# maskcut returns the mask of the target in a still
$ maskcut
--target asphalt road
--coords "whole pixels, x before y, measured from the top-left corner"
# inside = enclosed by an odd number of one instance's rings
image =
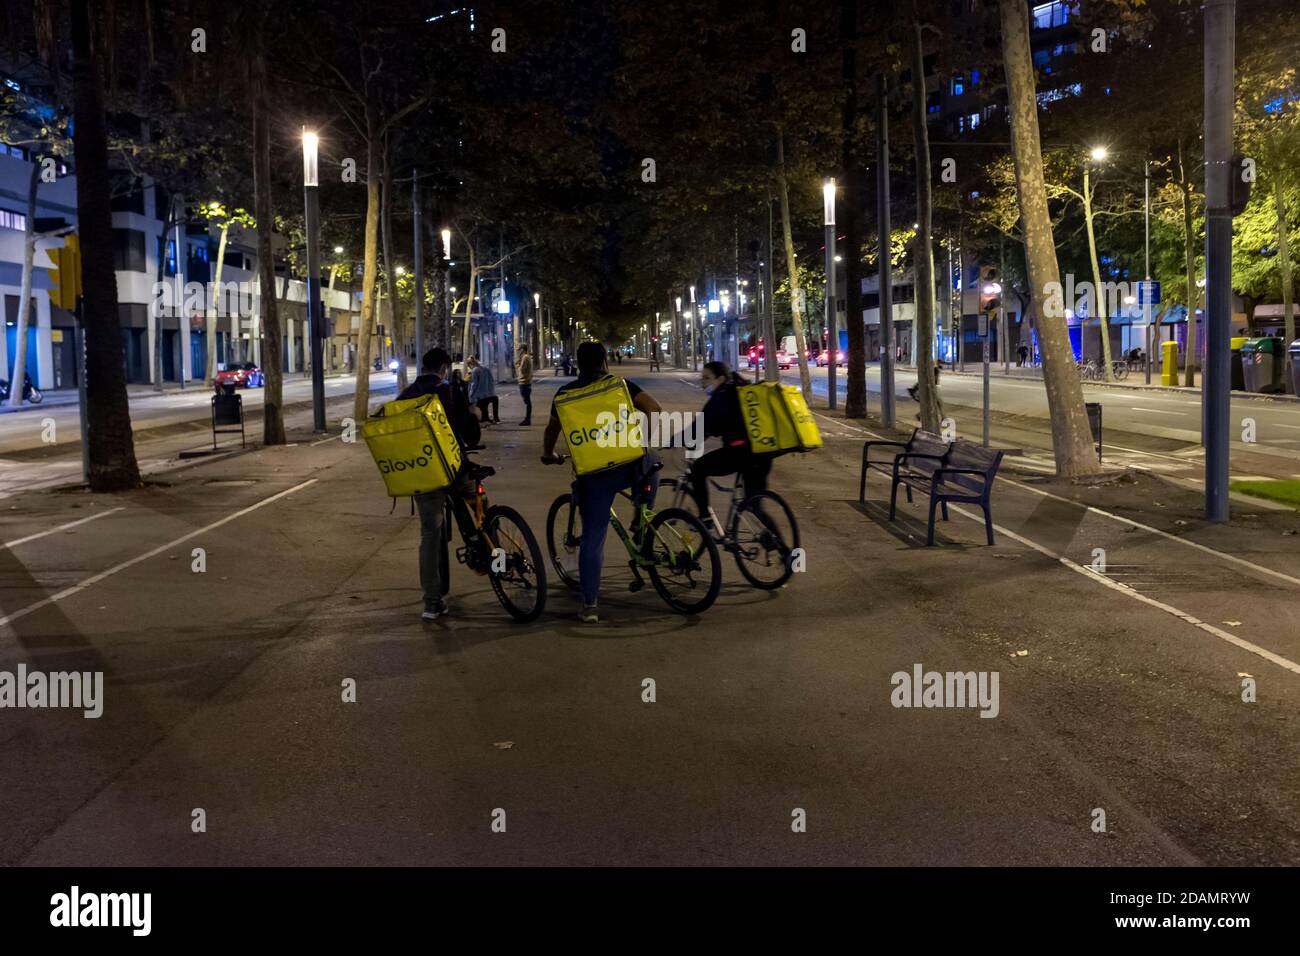
[[[728,564],[720,603],[696,621],[670,614],[649,589],[632,595],[613,549],[606,555],[605,622],[580,626],[572,597],[553,588],[547,615],[533,627],[510,625],[483,580],[455,567],[451,616],[430,627],[418,622],[415,518],[389,502],[363,446],[296,434],[297,445],[255,451],[174,473],[165,484],[111,497],[45,492],[14,496],[0,550],[0,666],[105,671],[104,716],[49,710],[0,710],[0,864],[239,864],[1294,864],[1300,861],[1300,664],[1300,561],[1282,518],[1203,528],[1194,519],[1195,497],[1158,485],[1088,491],[1122,507],[1125,521],[1070,501],[1054,485],[1000,484],[994,500],[999,543],[986,548],[981,526],[957,513],[943,528],[943,548],[922,547],[923,500],[887,522],[878,480],[857,504],[859,426],[823,417],[827,446],[815,455],[778,460],[773,481],[799,517],[809,567],[777,595],[751,591]],[[492,427],[481,459],[499,469],[488,490],[523,512],[541,538],[548,502],[567,487],[567,471],[537,464],[544,414],[532,428]],[[923,669],[1000,674],[998,716],[982,719],[977,709],[893,707],[893,674]],[[671,373],[640,378],[669,408],[698,409],[700,394]],[[1107,575],[1081,569],[1100,547],[1110,555]],[[502,421],[518,421],[518,399],[503,387]],[[1241,701],[1243,674],[1258,681],[1258,702]],[[536,401],[549,403],[550,377],[539,380]],[[193,548],[203,547],[207,570],[195,573]],[[345,681],[356,681],[356,703],[342,702]],[[194,833],[195,809],[204,811],[207,832]],[[643,700],[646,679],[655,680],[656,702]]]

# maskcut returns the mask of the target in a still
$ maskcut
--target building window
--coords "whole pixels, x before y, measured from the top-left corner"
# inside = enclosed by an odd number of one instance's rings
[[[970,85],[974,87],[979,85],[981,81],[981,71],[978,69],[972,69],[970,75]]]
[[[1075,4],[1064,0],[1054,0],[1054,2],[1039,4],[1034,6],[1032,12],[1032,29],[1047,29],[1065,25],[1075,11]]]
[[[27,157],[26,151],[21,147],[0,143],[0,155],[7,155],[24,161]]]
[[[121,271],[146,272],[145,255],[145,234],[139,230],[114,228],[113,234],[114,268]]]
[[[964,75],[959,74],[951,79],[951,95],[956,96],[964,95],[965,85],[965,80]]]
[[[25,214],[5,209],[0,209],[0,228],[14,229],[20,231],[25,231],[27,222]]]
[[[941,109],[941,100],[939,92],[935,91],[927,96],[927,113],[938,113]]]
[[[980,114],[976,112],[971,114],[967,117],[968,125],[968,129],[972,130],[972,131],[979,127],[981,120]]]

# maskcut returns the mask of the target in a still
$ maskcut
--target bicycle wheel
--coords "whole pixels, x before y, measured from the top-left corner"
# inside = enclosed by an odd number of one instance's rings
[[[674,610],[683,614],[700,614],[714,603],[721,587],[721,565],[716,545],[698,518],[682,509],[670,508],[657,513],[644,533],[646,554],[653,562],[648,569],[653,586],[662,599]]]
[[[744,500],[733,515],[729,535],[738,567],[744,577],[755,587],[766,590],[774,590],[784,585],[793,573],[792,551],[799,546],[797,522],[788,504],[774,492],[762,491]]]
[[[581,521],[579,511],[571,494],[566,494],[557,498],[552,504],[548,513],[546,535],[551,563],[562,583],[571,590],[576,591],[579,587],[579,547],[581,536]]]
[[[513,618],[521,622],[535,621],[544,611],[546,595],[546,575],[541,550],[530,528],[518,512],[507,506],[493,505],[484,514],[483,529],[491,549],[489,576],[492,587],[502,605]]]

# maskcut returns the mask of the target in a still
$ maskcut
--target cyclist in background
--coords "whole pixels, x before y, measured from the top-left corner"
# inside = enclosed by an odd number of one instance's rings
[[[754,455],[744,425],[737,387],[748,383],[722,361],[710,361],[704,365],[701,374],[701,385],[709,396],[703,409],[704,437],[719,437],[723,447],[708,452],[690,464],[691,489],[702,519],[708,516],[709,478],[738,473],[742,475],[746,498],[765,489],[773,461],[770,455]]]
[[[586,624],[599,622],[598,603],[604,544],[608,532],[610,509],[618,493],[643,479],[653,458],[648,452],[642,459],[606,471],[577,476],[574,482],[582,528],[579,550],[579,578],[583,604],[579,617]],[[578,378],[557,389],[557,396],[564,391],[588,386],[609,375],[604,347],[599,342],[583,342],[577,349]],[[553,453],[563,430],[553,401],[550,417],[544,434],[542,463],[555,464],[564,460]],[[629,380],[627,387],[635,409],[647,415],[661,413],[661,406],[651,395]],[[648,505],[652,504],[658,481],[652,472]]]

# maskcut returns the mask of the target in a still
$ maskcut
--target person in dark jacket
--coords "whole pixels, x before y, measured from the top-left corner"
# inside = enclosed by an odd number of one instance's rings
[[[747,383],[723,362],[711,361],[704,365],[701,375],[701,385],[709,396],[703,410],[705,437],[721,438],[722,446],[705,454],[691,464],[690,471],[692,493],[702,517],[708,517],[709,497],[708,478],[741,473],[746,497],[765,490],[772,463],[771,456],[753,454],[745,429],[737,388]]]
[[[420,521],[419,569],[423,600],[422,621],[431,622],[447,614],[448,608],[442,593],[445,513],[448,493],[464,494],[473,488],[463,467],[461,474],[450,488],[413,496]],[[451,365],[450,355],[443,349],[434,348],[423,355],[420,375],[397,396],[402,400],[432,395],[437,397],[445,409],[453,431],[462,447],[462,455],[477,444],[477,438],[466,433],[465,425],[466,419],[473,423],[473,415],[468,412],[467,397],[462,397],[446,377]]]

